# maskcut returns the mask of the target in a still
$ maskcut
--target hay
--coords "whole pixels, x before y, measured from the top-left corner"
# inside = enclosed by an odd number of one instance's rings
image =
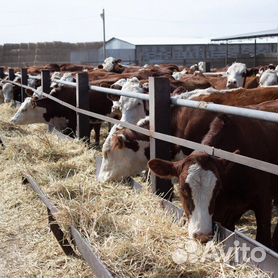
[[[214,244],[212,249],[205,258],[201,258],[206,252],[206,246],[198,244],[188,238],[185,227],[179,223],[174,222],[171,215],[167,215],[160,206],[160,199],[151,193],[147,187],[140,193],[136,193],[125,184],[117,183],[100,184],[96,181],[95,172],[95,150],[88,150],[83,143],[76,140],[70,141],[62,141],[54,135],[46,133],[45,127],[38,125],[19,128],[4,122],[10,118],[12,112],[8,107],[0,106],[1,119],[0,130],[6,145],[4,149],[0,149],[0,161],[3,169],[0,174],[2,198],[0,200],[0,271],[1,276],[17,276],[82,277],[92,276],[89,267],[82,261],[64,256],[56,241],[47,227],[47,219],[46,210],[33,192],[21,184],[22,172],[31,174],[60,210],[57,219],[66,232],[70,224],[74,224],[91,243],[95,248],[99,256],[111,271],[118,277],[202,277],[206,276],[217,277],[252,277],[256,276],[269,277],[264,273],[248,265],[230,266],[223,259],[215,260],[222,251],[222,244]]]

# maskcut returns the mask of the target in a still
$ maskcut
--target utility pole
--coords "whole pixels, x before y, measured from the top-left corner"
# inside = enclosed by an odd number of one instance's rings
[[[102,19],[103,23],[103,49],[104,61],[106,58],[106,47],[105,32],[105,10],[103,9],[101,14],[100,15]]]

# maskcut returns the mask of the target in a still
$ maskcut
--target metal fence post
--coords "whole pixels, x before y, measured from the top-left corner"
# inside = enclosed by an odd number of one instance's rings
[[[9,68],[8,71],[9,80],[12,81],[15,79],[15,75],[14,70],[13,68]]]
[[[42,91],[45,93],[49,94],[51,90],[50,89],[51,80],[50,79],[50,71],[48,70],[42,70],[41,75],[42,75],[41,77],[41,81]]]
[[[149,102],[150,110],[150,131],[153,132],[154,131],[166,134],[170,134],[171,113],[170,106],[170,84],[168,78],[159,78],[149,77],[149,94],[150,98]],[[170,151],[170,144],[167,142],[150,138],[150,159],[157,158],[168,160],[172,159],[171,158]],[[151,175],[152,186],[154,191],[159,195],[166,199],[166,198],[171,200],[172,196],[173,188],[171,181],[167,180],[161,179],[153,175]]]
[[[0,67],[0,78],[4,78],[5,77],[4,68],[5,67]]]
[[[27,68],[22,68],[21,71],[21,84],[23,85],[27,85],[28,83],[28,79]],[[22,86],[21,88],[21,101],[22,103],[25,99],[27,95],[26,96],[26,91]]]
[[[87,72],[77,73],[77,77],[76,98],[76,107],[79,108],[86,110],[89,110],[89,102],[90,98],[89,93],[89,83],[88,74]],[[89,121],[90,120],[89,116],[84,115],[82,114],[76,113],[77,119],[76,134],[79,139],[84,138],[82,139],[88,142],[90,141],[90,131],[91,133]]]

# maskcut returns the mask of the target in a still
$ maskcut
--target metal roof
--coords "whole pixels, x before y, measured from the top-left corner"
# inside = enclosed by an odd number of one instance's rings
[[[215,38],[211,39],[211,41],[215,41],[232,40],[243,39],[260,38],[267,37],[278,36],[278,28],[276,29],[274,29],[262,31],[256,32],[248,33],[237,35],[225,37]]]

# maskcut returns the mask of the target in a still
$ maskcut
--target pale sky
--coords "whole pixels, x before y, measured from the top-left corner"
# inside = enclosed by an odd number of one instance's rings
[[[209,38],[273,29],[278,27],[278,0],[177,0],[173,1],[165,0],[40,0],[1,0],[0,44],[8,43],[53,41],[76,42],[102,41],[103,35],[102,20],[100,16],[103,8],[105,9],[106,27],[106,40],[115,37],[122,39],[135,38],[154,38],[163,37],[176,38],[180,37]]]

